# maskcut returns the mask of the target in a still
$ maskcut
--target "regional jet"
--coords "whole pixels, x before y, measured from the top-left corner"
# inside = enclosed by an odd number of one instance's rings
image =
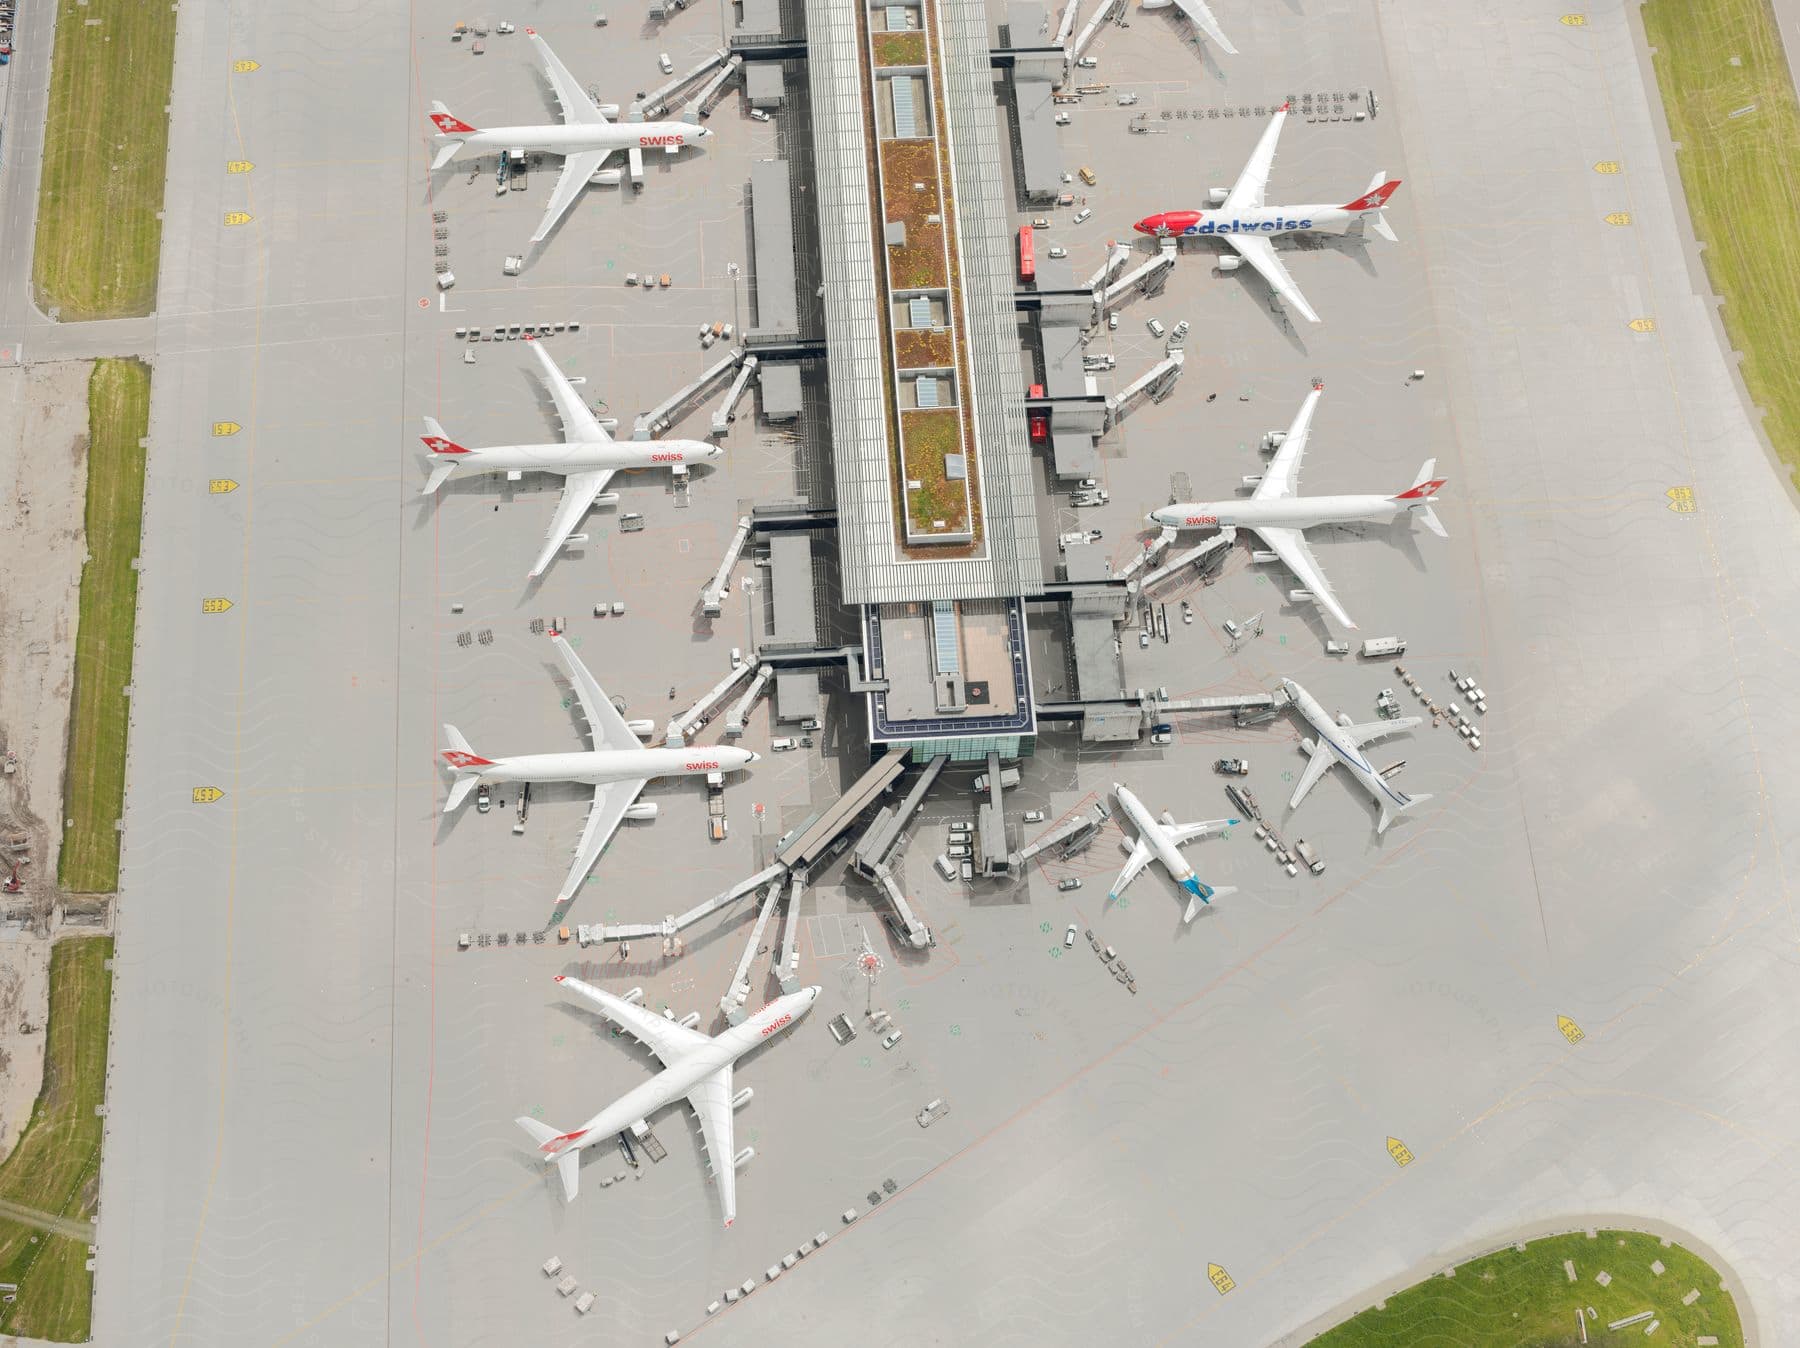
[[[665,1066],[658,1075],[627,1093],[576,1130],[562,1133],[531,1116],[515,1120],[534,1139],[545,1162],[555,1162],[566,1201],[576,1198],[580,1150],[588,1146],[611,1143],[617,1135],[684,1095],[700,1122],[704,1145],[721,1201],[725,1227],[731,1227],[736,1215],[735,1173],[739,1163],[755,1154],[747,1147],[741,1157],[734,1149],[734,1110],[752,1099],[750,1087],[733,1094],[733,1067],[738,1058],[803,1017],[814,1005],[822,989],[816,985],[775,999],[751,1017],[713,1037],[572,977],[557,976],[556,982],[575,993],[650,1049]]]
[[[436,419],[424,417],[427,433],[421,440],[432,455],[430,475],[420,494],[432,494],[454,472],[505,472],[509,480],[518,480],[527,470],[562,475],[565,487],[543,547],[528,576],[533,579],[541,575],[573,534],[574,530],[595,503],[613,503],[617,496],[602,494],[614,473],[622,469],[675,466],[715,460],[724,452],[720,446],[687,439],[615,442],[560,371],[541,342],[527,338],[542,367],[544,381],[557,410],[565,438],[562,444],[533,444],[467,448],[450,439]]]
[[[1375,769],[1361,748],[1387,736],[1409,730],[1422,722],[1418,715],[1353,725],[1348,715],[1340,713],[1335,723],[1306,690],[1290,679],[1281,682],[1293,706],[1319,737],[1301,739],[1301,747],[1311,757],[1287,806],[1292,811],[1333,764],[1344,766],[1381,809],[1376,832],[1384,834],[1396,815],[1407,812],[1431,798],[1430,794],[1410,796],[1392,786],[1384,772]]]
[[[633,181],[641,180],[643,151],[657,148],[670,155],[712,134],[709,130],[682,121],[613,123],[617,105],[597,105],[534,29],[525,30],[538,51],[561,110],[562,124],[513,126],[479,129],[452,115],[442,102],[433,102],[430,118],[436,133],[437,152],[431,167],[435,173],[467,150],[504,153],[513,149],[551,153],[563,157],[562,171],[532,243],[541,242],[580,195],[588,181],[614,186],[621,181],[621,171],[602,167],[612,155],[622,150],[627,153]]]
[[[1232,886],[1210,887],[1201,882],[1179,852],[1180,845],[1197,838],[1221,832],[1240,821],[1233,819],[1220,819],[1179,825],[1166,810],[1160,820],[1153,816],[1132,792],[1120,784],[1114,783],[1113,792],[1138,833],[1125,866],[1108,895],[1109,901],[1117,898],[1137,875],[1154,859],[1161,861],[1170,876],[1190,897],[1183,918],[1183,923],[1192,922],[1201,903],[1210,903],[1212,898],[1237,892]]]
[[[442,756],[454,774],[443,812],[454,812],[478,783],[579,782],[595,787],[592,805],[575,851],[575,858],[556,898],[559,906],[573,895],[623,819],[654,819],[658,806],[636,800],[650,778],[738,771],[759,760],[758,753],[727,746],[645,748],[637,736],[654,732],[653,721],[626,722],[560,633],[551,638],[567,673],[594,748],[586,751],[491,758],[479,756],[454,725],[443,726],[449,747]]]
[[[1268,551],[1253,553],[1253,561],[1281,561],[1305,587],[1292,595],[1314,601],[1347,629],[1356,627],[1336,597],[1304,538],[1305,529],[1327,525],[1389,522],[1403,516],[1416,516],[1434,533],[1443,538],[1447,534],[1431,507],[1446,479],[1435,476],[1435,460],[1426,460],[1410,488],[1396,495],[1347,495],[1304,497],[1296,495],[1297,480],[1323,384],[1315,382],[1263,476],[1244,479],[1256,485],[1251,497],[1221,501],[1173,503],[1150,513],[1149,520],[1169,528],[1247,528],[1258,534]]]
[[[1284,301],[1294,306],[1309,322],[1319,321],[1269,241],[1272,236],[1298,232],[1324,232],[1343,225],[1345,233],[1361,237],[1368,225],[1389,242],[1398,240],[1383,211],[1399,183],[1378,172],[1363,195],[1344,205],[1265,206],[1264,197],[1281,128],[1291,106],[1284,103],[1275,113],[1239,179],[1231,189],[1213,188],[1210,195],[1214,210],[1163,212],[1144,217],[1133,225],[1137,232],[1158,237],[1218,237],[1238,254],[1219,258],[1220,271],[1233,271],[1246,260]]]

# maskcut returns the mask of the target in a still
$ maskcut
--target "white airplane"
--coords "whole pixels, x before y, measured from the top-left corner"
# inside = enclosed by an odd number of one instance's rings
[[[701,1123],[704,1147],[720,1194],[726,1228],[731,1226],[736,1216],[734,1110],[752,1098],[751,1088],[733,1093],[733,1067],[738,1058],[808,1013],[822,990],[817,985],[777,998],[747,1020],[713,1037],[574,978],[559,975],[555,981],[584,999],[648,1047],[665,1066],[658,1075],[627,1093],[576,1130],[562,1134],[537,1119],[522,1116],[515,1121],[534,1139],[545,1162],[557,1165],[566,1202],[574,1199],[578,1190],[579,1151],[588,1146],[604,1143],[684,1095]]]
[[[1337,598],[1305,541],[1304,530],[1324,525],[1389,522],[1404,515],[1415,515],[1440,538],[1447,534],[1431,507],[1447,479],[1435,477],[1435,459],[1426,460],[1412,486],[1398,495],[1345,495],[1306,497],[1296,495],[1297,478],[1310,435],[1311,422],[1324,384],[1315,382],[1263,476],[1244,479],[1256,484],[1251,497],[1220,501],[1175,503],[1151,512],[1149,520],[1169,528],[1249,528],[1267,545],[1268,553],[1252,554],[1255,561],[1280,561],[1301,581],[1302,592],[1346,628],[1356,627]]]
[[[1215,897],[1236,893],[1232,886],[1210,887],[1200,881],[1178,850],[1181,844],[1214,833],[1221,833],[1239,820],[1221,819],[1179,825],[1166,810],[1160,820],[1153,816],[1132,792],[1120,784],[1113,783],[1114,794],[1139,833],[1125,866],[1108,895],[1109,901],[1117,898],[1153,858],[1161,861],[1171,878],[1190,895],[1183,922],[1191,922],[1197,913],[1199,904],[1208,903]]]
[[[1293,810],[1332,765],[1343,764],[1381,808],[1376,832],[1384,834],[1396,815],[1408,811],[1432,798],[1429,794],[1410,796],[1394,788],[1361,751],[1362,746],[1421,724],[1418,715],[1353,725],[1347,714],[1340,713],[1335,723],[1307,691],[1290,679],[1283,679],[1282,684],[1297,711],[1313,728],[1319,739],[1303,738],[1300,745],[1311,757],[1287,807]]]
[[[644,748],[637,734],[655,732],[653,721],[626,722],[560,633],[551,638],[563,663],[595,748],[580,752],[524,755],[493,759],[478,756],[455,726],[443,726],[449,747],[442,755],[454,773],[443,813],[454,812],[478,783],[578,782],[595,786],[594,798],[569,871],[556,899],[559,905],[573,895],[623,819],[655,819],[657,805],[636,800],[650,778],[738,771],[759,760],[759,754],[735,747],[713,746]]]
[[[1145,11],[1175,7],[1208,38],[1228,54],[1238,54],[1236,49],[1226,37],[1217,20],[1204,0],[1143,0],[1142,7]]]
[[[615,472],[623,469],[670,466],[715,460],[724,452],[719,446],[689,439],[615,442],[550,357],[543,343],[527,338],[542,367],[544,381],[557,410],[564,435],[563,444],[510,445],[471,449],[452,441],[434,418],[424,417],[428,434],[421,439],[432,455],[430,476],[420,494],[432,494],[455,471],[505,472],[509,480],[518,480],[526,470],[562,475],[565,486],[543,548],[528,576],[534,579],[543,573],[590,509],[603,501],[602,493]]]
[[[711,135],[711,131],[682,121],[613,123],[617,105],[597,106],[535,30],[525,30],[538,50],[561,111],[563,123],[478,129],[451,114],[442,102],[433,102],[430,118],[436,131],[437,152],[431,167],[436,173],[467,150],[483,152],[519,149],[552,153],[563,157],[563,169],[532,243],[540,243],[579,196],[589,181],[615,186],[622,178],[620,171],[602,168],[611,155],[626,150],[634,181],[641,177],[643,150],[660,149],[670,155]]]
[[[1239,255],[1222,257],[1217,264],[1221,271],[1232,271],[1247,260],[1279,296],[1312,322],[1319,321],[1269,241],[1272,236],[1305,231],[1323,232],[1341,226],[1347,234],[1362,236],[1367,225],[1392,243],[1398,239],[1384,215],[1384,207],[1400,183],[1378,172],[1364,195],[1342,206],[1318,204],[1286,207],[1266,207],[1264,197],[1281,128],[1291,106],[1285,103],[1276,112],[1234,187],[1211,189],[1212,211],[1185,210],[1156,213],[1134,223],[1135,231],[1159,237],[1218,237]]]

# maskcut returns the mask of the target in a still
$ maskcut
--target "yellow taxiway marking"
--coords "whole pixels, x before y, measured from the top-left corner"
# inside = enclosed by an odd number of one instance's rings
[[[220,788],[209,786],[192,788],[192,801],[196,804],[208,804],[213,803],[222,798],[225,793]]]
[[[1666,492],[1669,502],[1668,509],[1677,513],[1695,513],[1697,506],[1693,487],[1684,485],[1669,488]]]
[[[1207,1267],[1207,1277],[1220,1295],[1225,1295],[1235,1288],[1235,1282],[1224,1268],[1216,1263],[1209,1263]]]
[[[240,424],[233,421],[216,421],[212,423],[211,434],[215,437],[224,437],[234,435],[242,429]]]
[[[1593,167],[1595,172],[1605,175],[1613,175],[1622,172],[1622,165],[1620,161],[1608,160],[1595,163]]]
[[[216,614],[225,612],[232,608],[232,602],[229,598],[221,597],[210,597],[202,599],[202,614]]]
[[[1570,1045],[1579,1044],[1585,1037],[1585,1032],[1571,1018],[1560,1014],[1557,1018],[1557,1028]]]
[[[210,479],[208,485],[208,489],[211,494],[227,494],[236,490],[239,485],[236,481],[229,479]]]
[[[1620,211],[1607,214],[1604,218],[1605,223],[1616,226],[1626,226],[1632,224],[1632,217],[1629,212]]]
[[[1629,321],[1628,326],[1632,331],[1639,333],[1650,333],[1656,331],[1656,323],[1654,319],[1642,317]]]
[[[1390,1136],[1386,1140],[1386,1149],[1396,1165],[1403,1168],[1414,1161],[1414,1155],[1406,1145],[1397,1138]]]

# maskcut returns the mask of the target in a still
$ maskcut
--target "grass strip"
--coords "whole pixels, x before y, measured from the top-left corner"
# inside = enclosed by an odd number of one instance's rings
[[[136,359],[96,361],[89,387],[89,437],[85,527],[89,558],[81,574],[73,699],[65,777],[65,827],[59,861],[59,881],[66,891],[106,894],[118,889],[119,839],[114,823],[122,816],[128,712],[125,690],[131,679],[138,577],[133,565],[140,548],[145,457],[140,441],[147,434],[151,370]]]

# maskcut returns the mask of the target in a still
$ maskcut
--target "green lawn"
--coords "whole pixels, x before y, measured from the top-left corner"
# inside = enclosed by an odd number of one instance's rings
[[[145,457],[138,441],[147,433],[150,389],[150,368],[136,360],[97,361],[89,384],[89,444],[85,529],[90,558],[81,575],[73,702],[65,777],[65,817],[74,821],[64,832],[59,867],[60,884],[70,892],[112,892],[118,884],[119,837],[114,825],[122,813],[128,709],[125,688],[131,677],[138,578],[131,564],[139,554]]]
[[[1800,363],[1800,114],[1769,0],[1649,0],[1641,9],[1671,134],[1681,147],[1676,157],[1697,236],[1706,246],[1703,256],[1712,285],[1725,300],[1722,316],[1733,345],[1745,354],[1742,371],[1753,400],[1767,411],[1765,431],[1793,477],[1800,482],[1800,388],[1791,373]]]
[[[170,5],[143,0],[58,0],[33,270],[37,303],[46,310],[58,306],[63,320],[142,315],[155,307],[169,122],[163,108],[169,103],[176,22]]]
[[[1312,1340],[1308,1348],[1561,1348],[1582,1343],[1574,1315],[1590,1306],[1598,1313],[1587,1325],[1588,1343],[1597,1347],[1649,1342],[1663,1348],[1693,1348],[1699,1335],[1716,1335],[1721,1348],[1743,1348],[1736,1305],[1719,1287],[1719,1275],[1699,1257],[1678,1246],[1663,1248],[1658,1237],[1633,1232],[1601,1230],[1594,1240],[1581,1233],[1536,1239],[1522,1252],[1509,1248],[1457,1266],[1454,1278],[1435,1277],[1388,1298],[1385,1309],[1370,1309]],[[1651,1340],[1644,1337],[1646,1321],[1609,1333],[1607,1323],[1650,1310],[1661,1325]],[[1701,1297],[1691,1306],[1682,1306],[1682,1297],[1697,1288]],[[1563,1261],[1573,1260],[1577,1281],[1570,1284]],[[1603,1271],[1613,1280],[1604,1288],[1594,1280]],[[1666,1267],[1661,1277],[1650,1270],[1656,1260]]]
[[[114,952],[111,937],[64,939],[52,949],[45,1077],[29,1123],[12,1153],[0,1167],[0,1198],[57,1216],[87,1221],[95,1216],[103,1120],[94,1113],[104,1096],[112,972],[105,965]],[[89,1336],[92,1276],[86,1271],[87,1243],[0,1220],[0,1281],[19,1284],[16,1303],[0,1308],[0,1332],[67,1342],[83,1341]]]

